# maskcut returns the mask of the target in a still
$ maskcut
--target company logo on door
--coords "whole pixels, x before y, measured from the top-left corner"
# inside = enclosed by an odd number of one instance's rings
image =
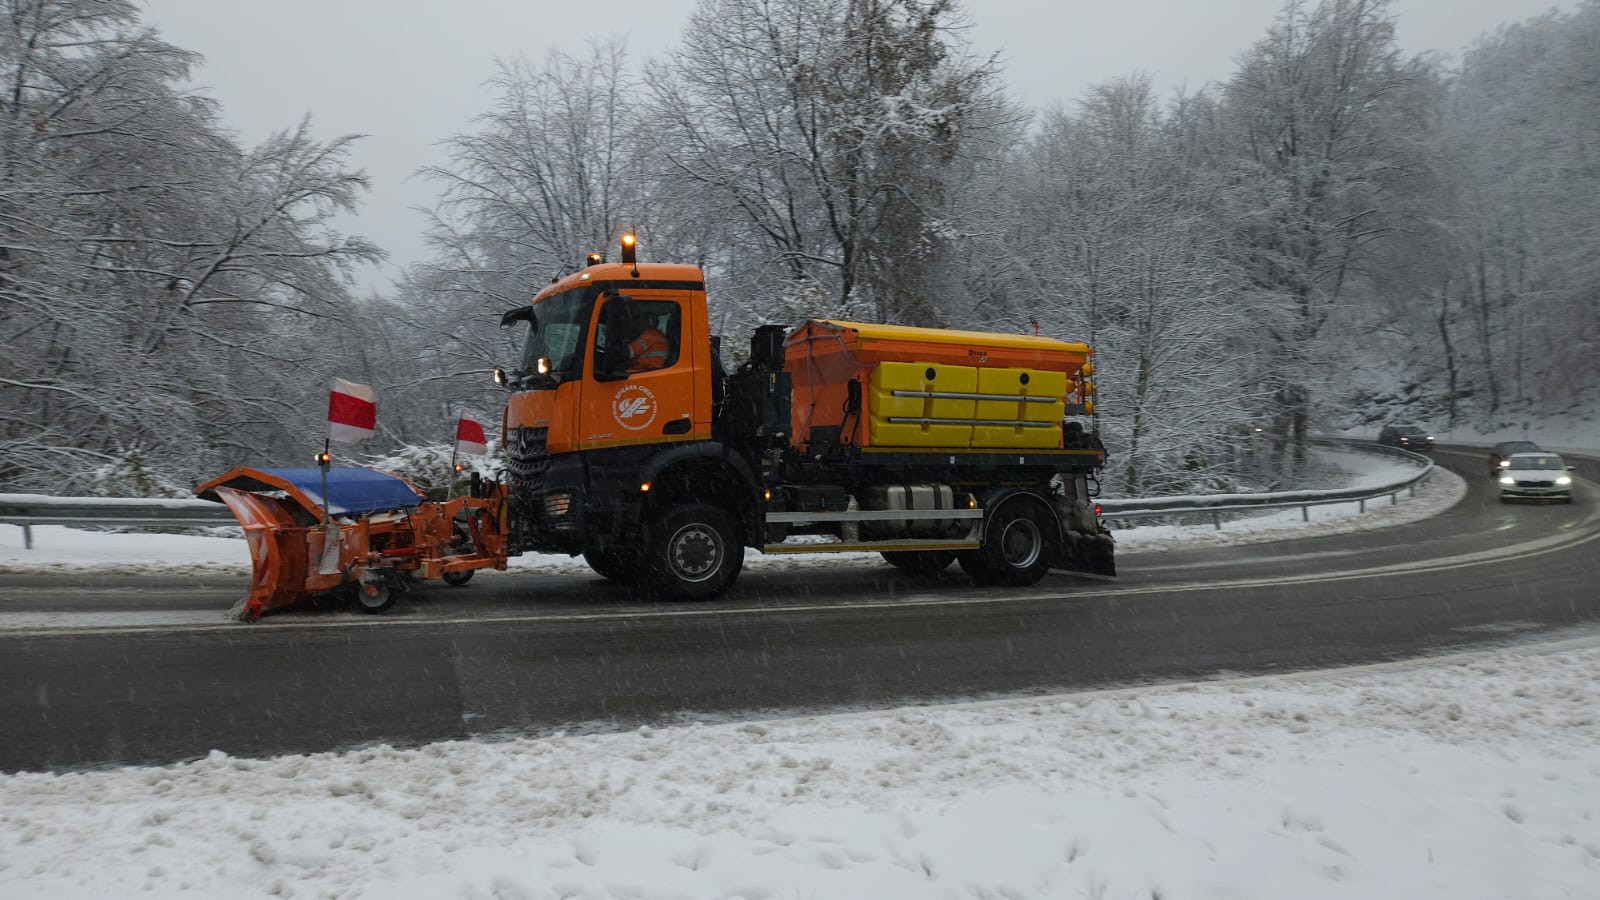
[[[620,426],[626,429],[636,431],[641,430],[651,425],[657,416],[658,406],[656,399],[650,389],[637,385],[626,385],[617,392],[612,403],[613,416]]]

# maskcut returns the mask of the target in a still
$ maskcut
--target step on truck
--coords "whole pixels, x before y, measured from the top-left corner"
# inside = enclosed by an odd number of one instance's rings
[[[746,362],[725,372],[719,339],[710,333],[704,273],[692,265],[638,262],[630,235],[618,263],[592,256],[586,268],[551,282],[529,305],[506,312],[501,326],[525,329],[520,364],[495,376],[510,391],[502,422],[506,552],[580,553],[597,574],[662,599],[710,599],[726,591],[740,573],[747,547],[772,555],[868,550],[906,571],[933,575],[956,563],[979,585],[1033,585],[1052,567],[1114,575],[1113,542],[1092,501],[1106,452],[1093,432],[1092,348],[1046,337],[812,319],[794,327],[762,326],[754,332]]]

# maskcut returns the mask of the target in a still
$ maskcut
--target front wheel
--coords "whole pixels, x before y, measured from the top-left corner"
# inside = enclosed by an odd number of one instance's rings
[[[979,584],[998,586],[1026,586],[1038,582],[1049,569],[1049,559],[1057,528],[1053,515],[1040,503],[1024,498],[1018,498],[1003,504],[985,526],[982,548],[957,555],[963,570]]]
[[[395,599],[387,583],[381,579],[370,583],[357,583],[353,585],[353,598],[361,611],[373,614],[383,613],[394,605]]]
[[[442,573],[441,577],[444,582],[449,585],[455,587],[463,586],[473,577],[475,570],[466,570],[462,571],[446,571]]]
[[[648,534],[643,568],[646,574],[640,585],[647,594],[664,599],[702,600],[715,598],[728,589],[742,568],[743,548],[733,518],[723,510],[710,504],[694,503],[666,511],[655,520]]]

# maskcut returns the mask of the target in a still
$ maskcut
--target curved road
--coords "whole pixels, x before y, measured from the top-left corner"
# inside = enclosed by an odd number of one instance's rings
[[[1032,589],[996,595],[954,577],[938,582],[916,580],[884,565],[847,564],[828,569],[748,571],[725,599],[706,605],[645,605],[593,576],[506,575],[406,596],[390,615],[374,617],[338,610],[290,612],[250,626],[209,621],[245,591],[240,578],[0,576],[0,613],[158,611],[195,624],[0,629],[0,771],[169,762],[220,749],[237,756],[326,750],[379,741],[407,743],[554,728],[618,728],[640,723],[930,701],[1386,661],[1600,622],[1600,465],[1582,460],[1576,504],[1502,506],[1482,471],[1484,452],[1438,450],[1437,459],[1465,476],[1469,493],[1455,508],[1424,522],[1356,533],[1272,543],[1123,556],[1116,581],[1053,575]]]

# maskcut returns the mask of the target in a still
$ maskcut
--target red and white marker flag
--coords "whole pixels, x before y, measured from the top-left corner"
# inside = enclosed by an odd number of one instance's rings
[[[483,425],[468,416],[463,415],[458,418],[456,429],[455,448],[455,453],[482,456],[488,456],[487,439]]]
[[[357,384],[335,378],[329,399],[328,416],[329,427],[328,436],[330,440],[348,443],[356,443],[374,435],[376,423],[376,411],[375,394],[369,386]]]

